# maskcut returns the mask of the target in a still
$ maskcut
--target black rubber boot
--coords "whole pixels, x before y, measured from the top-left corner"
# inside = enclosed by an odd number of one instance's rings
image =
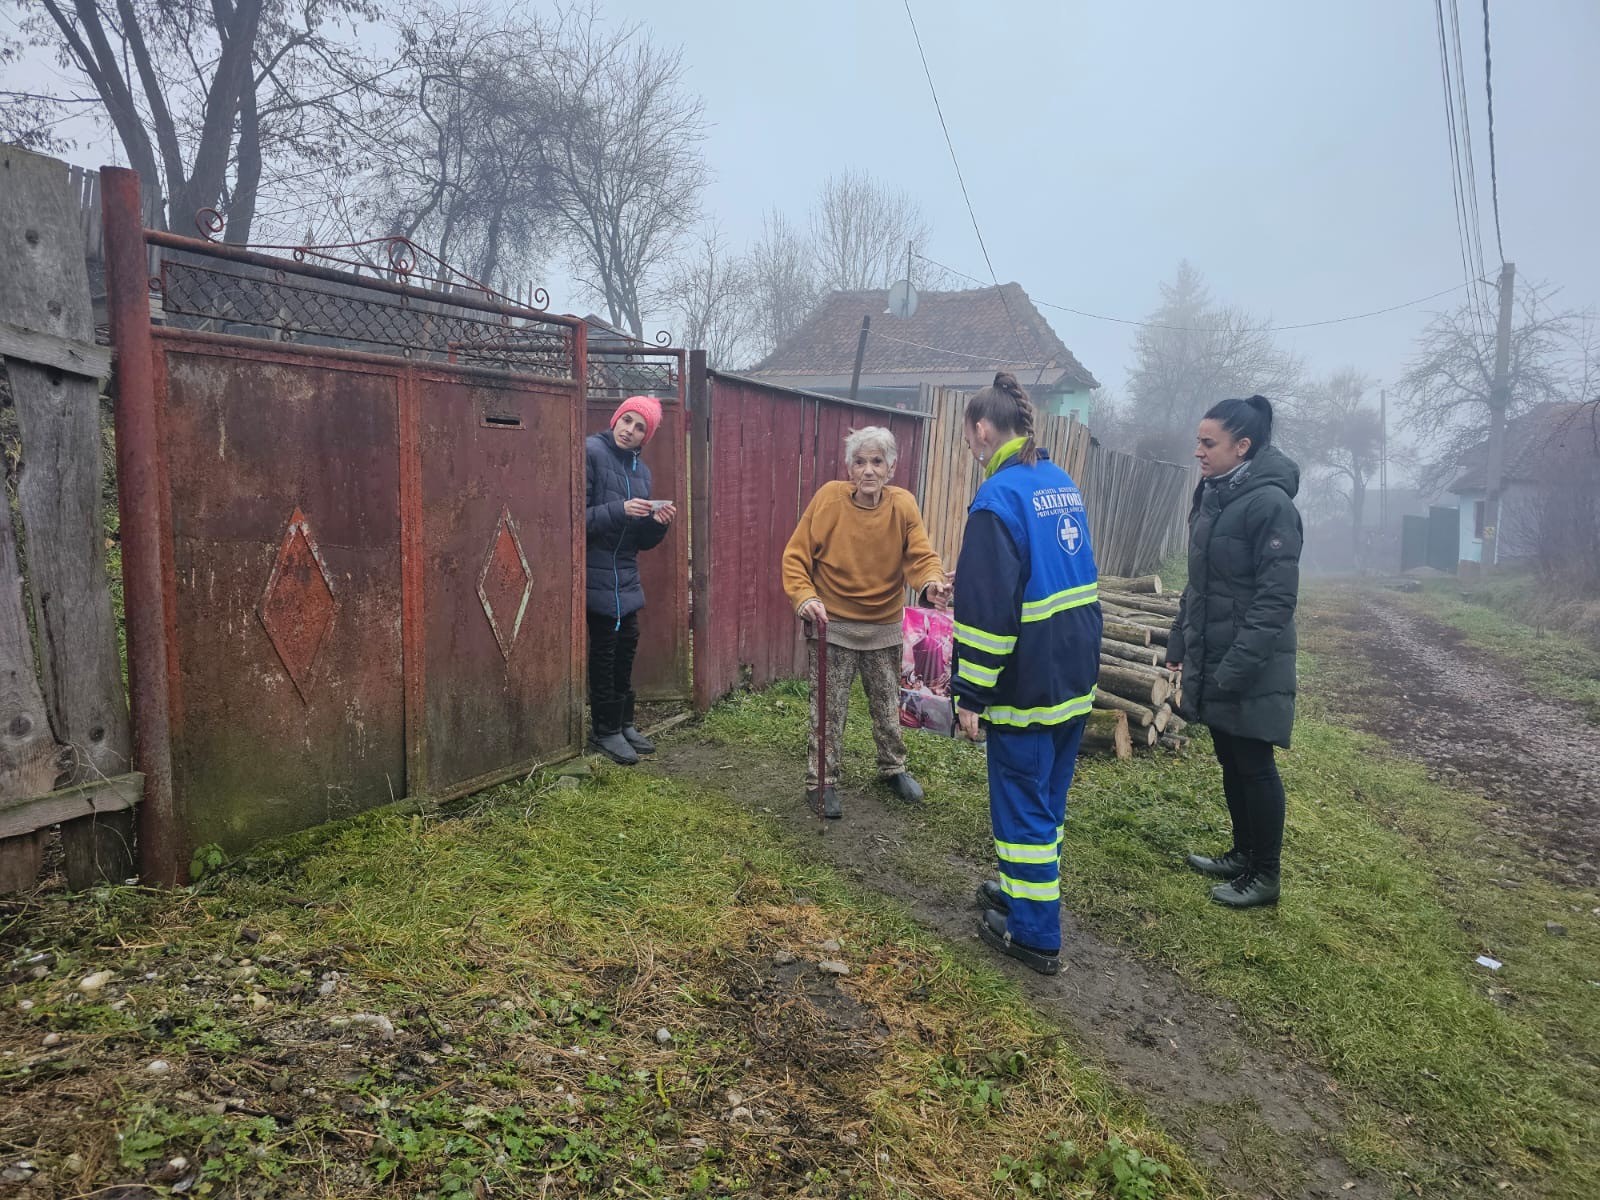
[[[981,916],[977,929],[980,939],[992,948],[1019,961],[1031,969],[1043,975],[1052,976],[1060,972],[1059,952],[1035,949],[1012,940],[1006,929],[1007,919],[1005,915],[989,909]]]
[[[629,746],[639,755],[647,755],[655,753],[656,747],[635,725],[635,694],[630,692],[625,697],[622,703],[621,726],[621,734]]]
[[[909,773],[903,771],[892,776],[885,776],[882,781],[898,799],[910,806],[923,806],[925,796],[924,789]]]
[[[1004,914],[1009,914],[1009,899],[998,882],[991,880],[986,880],[979,885],[977,892],[977,897],[979,902],[985,909]]]
[[[1218,857],[1209,857],[1194,853],[1189,854],[1185,859],[1188,865],[1201,874],[1220,879],[1229,880],[1237,878],[1248,869],[1248,857],[1239,849],[1235,848]]]
[[[1231,882],[1214,887],[1211,892],[1211,900],[1222,906],[1235,909],[1244,909],[1278,904],[1281,889],[1279,872],[1250,869]]]
[[[620,701],[606,704],[591,704],[592,729],[589,740],[589,747],[621,765],[636,765],[639,761],[638,755],[622,734],[620,722],[622,707]]]
[[[808,789],[805,794],[806,803],[813,813],[829,819],[840,819],[842,815],[842,807],[835,788],[830,786],[820,789]]]

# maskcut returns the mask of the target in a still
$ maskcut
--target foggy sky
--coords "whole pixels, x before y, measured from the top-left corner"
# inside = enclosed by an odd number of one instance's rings
[[[998,279],[1019,281],[1034,298],[1124,318],[1147,316],[1181,257],[1200,268],[1217,298],[1282,323],[1318,320],[1400,303],[1461,282],[1433,7],[1424,0],[1148,2],[1017,0],[985,9],[969,0],[913,0],[918,23]],[[753,237],[770,205],[802,219],[821,179],[845,167],[862,168],[919,196],[934,231],[931,256],[975,277],[988,275],[949,160],[901,0],[811,0],[801,5],[702,0],[670,6],[648,0],[604,0],[608,16],[646,23],[660,42],[684,45],[690,83],[704,95],[711,127],[705,149],[714,175],[705,203],[736,249]],[[1571,305],[1600,307],[1600,243],[1593,226],[1600,171],[1593,130],[1600,103],[1600,3],[1590,0],[1492,0],[1497,145],[1505,250],[1523,278],[1559,281]],[[1398,377],[1429,308],[1455,301],[1454,295],[1428,306],[1281,338],[1320,372],[1351,364],[1389,383]],[[1055,330],[1104,385],[1123,393],[1134,330],[1045,308]],[[1489,273],[1497,270],[1490,205],[1479,0],[1461,0],[1464,42]],[[592,309],[554,263],[547,277],[558,310]],[[93,167],[114,157],[103,140],[68,156]]]
[[[1145,317],[1184,256],[1203,272],[1217,297],[1288,324],[1385,307],[1461,282],[1433,7],[1424,0],[1109,3],[1036,0],[993,5],[912,0],[973,203],[1000,281],[1018,280],[1033,297],[1118,317]],[[776,5],[710,0],[668,8],[642,0],[608,0],[607,12],[652,24],[663,40],[680,39],[714,125],[706,148],[716,176],[707,201],[737,245],[757,233],[762,210],[775,203],[802,216],[820,179],[846,165],[867,169],[919,196],[934,228],[931,256],[972,275],[986,277],[900,0]],[[1505,251],[1523,277],[1559,280],[1573,304],[1600,307],[1600,240],[1594,228],[1600,169],[1593,128],[1600,109],[1600,4],[1592,0],[1491,0],[1497,144]],[[1430,306],[1282,338],[1320,371],[1351,364],[1387,381],[1396,378]],[[1122,392],[1133,330],[1045,309],[1054,328],[1103,384]],[[1463,0],[1462,18],[1488,268],[1495,270],[1483,99],[1481,5]]]

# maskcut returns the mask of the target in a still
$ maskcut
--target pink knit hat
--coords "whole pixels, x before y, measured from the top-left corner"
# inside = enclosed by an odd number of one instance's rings
[[[614,428],[619,419],[626,413],[633,412],[644,420],[646,427],[645,441],[648,442],[662,422],[662,408],[659,400],[653,397],[641,395],[628,398],[619,405],[610,418],[609,428]]]

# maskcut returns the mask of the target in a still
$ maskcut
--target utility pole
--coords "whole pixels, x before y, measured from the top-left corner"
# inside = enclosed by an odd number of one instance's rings
[[[1499,317],[1497,331],[1494,374],[1490,398],[1491,411],[1485,483],[1485,521],[1481,555],[1481,570],[1491,572],[1497,564],[1506,417],[1510,399],[1508,373],[1513,306],[1514,264],[1507,262],[1502,265],[1499,286]]]
[[[849,396],[850,402],[855,402],[857,398],[865,351],[867,344],[870,327],[870,315],[864,315],[859,335],[858,344],[850,386]]]
[[[1387,402],[1386,389],[1380,389],[1380,422],[1381,426],[1380,445],[1380,531],[1387,533]]]

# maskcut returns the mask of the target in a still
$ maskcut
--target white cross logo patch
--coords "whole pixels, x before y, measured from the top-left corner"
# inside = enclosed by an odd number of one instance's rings
[[[1075,555],[1078,551],[1083,542],[1083,533],[1077,522],[1072,515],[1068,514],[1062,516],[1058,526],[1057,536],[1063,547],[1069,555]]]

